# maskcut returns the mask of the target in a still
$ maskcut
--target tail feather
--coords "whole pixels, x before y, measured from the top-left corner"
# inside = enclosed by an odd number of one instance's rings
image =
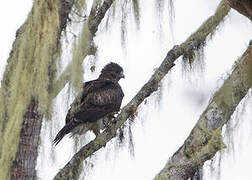
[[[69,131],[68,133],[69,129],[67,125],[65,125],[58,133],[53,141],[53,144],[55,144],[55,146],[60,142],[65,135],[69,133]]]
[[[81,123],[78,121],[77,122],[75,118],[71,123],[66,124],[58,133],[53,141],[53,144],[55,144],[55,146],[59,143],[66,134],[70,133],[72,129],[73,129],[78,125]]]

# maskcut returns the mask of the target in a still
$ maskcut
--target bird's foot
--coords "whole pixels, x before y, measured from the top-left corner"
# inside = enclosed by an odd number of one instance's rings
[[[111,119],[111,123],[115,124],[116,122],[116,117],[114,117]]]

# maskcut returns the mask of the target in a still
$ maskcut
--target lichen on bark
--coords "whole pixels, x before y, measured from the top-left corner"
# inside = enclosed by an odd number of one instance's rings
[[[46,113],[50,111],[51,101],[49,94],[50,85],[54,81],[56,72],[56,62],[60,48],[58,40],[59,34],[59,12],[58,2],[45,1],[34,1],[33,7],[27,18],[26,22],[21,26],[17,32],[15,41],[13,44],[12,48],[4,74],[0,92],[0,105],[1,103],[0,114],[1,119],[0,126],[0,145],[0,179],[10,179],[10,169],[12,162],[15,158],[19,142],[19,137],[23,121],[23,117],[32,99],[36,99],[38,103],[38,111]]]

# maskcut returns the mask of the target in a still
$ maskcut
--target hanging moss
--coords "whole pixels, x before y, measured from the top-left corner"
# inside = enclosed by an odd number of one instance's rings
[[[111,9],[110,7],[107,13],[105,27],[105,28],[107,32],[109,28],[115,21],[116,17],[116,8],[118,3],[117,2],[119,1],[115,1],[111,6]]]
[[[156,3],[155,7],[158,14],[159,12],[159,17],[161,17],[162,18],[164,10],[165,6],[164,8],[165,4],[164,0],[156,0],[155,4]]]
[[[51,109],[51,100],[48,93],[51,84],[55,77],[56,69],[56,60],[59,52],[58,33],[59,26],[58,7],[58,3],[51,1],[34,1],[33,8],[29,14],[26,22],[17,32],[17,36],[12,48],[12,51],[8,60],[8,64],[5,71],[0,94],[0,102],[1,106],[0,113],[1,120],[0,127],[1,131],[0,132],[1,155],[0,164],[0,179],[10,179],[10,168],[13,160],[14,160],[18,145],[20,132],[22,125],[23,116],[30,102],[32,97],[36,98],[39,103],[39,107],[40,111],[47,112]]]
[[[173,0],[169,0],[168,2],[168,6],[169,18],[169,22],[171,30],[172,33],[173,31],[173,24],[175,16],[175,13]]]
[[[133,9],[134,13],[134,17],[136,24],[136,25],[139,30],[140,22],[140,11],[139,4],[139,0],[132,0]]]
[[[81,14],[87,10],[87,4],[86,0],[77,0],[79,1],[75,1],[74,6],[75,10],[80,14]]]
[[[205,67],[205,60],[204,45],[198,48],[198,49],[194,51],[190,51],[190,53],[189,54],[185,53],[182,60],[182,74],[190,80],[191,82],[196,82],[202,78],[206,68]],[[191,76],[187,76],[189,75],[187,74],[194,75],[193,77]],[[194,79],[191,81],[191,79],[192,78]]]
[[[86,16],[87,8],[87,4],[86,0],[77,0],[76,2],[75,0],[73,6],[69,15],[69,18],[68,19],[70,23],[69,24],[73,23],[74,24],[81,23],[87,20],[87,14]],[[72,30],[71,28],[68,29]]]
[[[83,23],[82,32],[80,33],[80,37],[77,38],[74,43],[72,52],[72,60],[70,77],[70,81],[74,88],[77,94],[82,89],[83,77],[84,72],[82,64],[87,55],[93,55],[95,54],[97,49],[93,41],[93,35],[90,34],[94,33],[94,35],[96,31],[94,32],[90,32],[90,20],[87,20],[87,21]],[[97,12],[102,5],[102,1],[100,0],[95,0],[93,4],[92,9],[90,13],[90,16],[95,16]],[[79,5],[77,5],[77,8],[82,5],[86,5],[86,3],[84,0],[80,0]],[[85,9],[86,11],[86,6],[84,9],[80,9],[78,10],[82,13]]]
[[[127,0],[121,3],[121,45],[125,50],[126,44],[127,28],[126,25],[127,27],[128,11],[128,0]]]
[[[195,57],[198,57],[194,54],[199,54],[201,53],[197,51],[202,51],[202,50],[206,44],[207,40],[210,40],[212,37],[217,31],[220,26],[220,23],[224,21],[224,19],[228,13],[229,13],[230,9],[229,5],[223,0],[219,5],[216,10],[215,14],[209,18],[200,26],[198,30],[189,37],[185,43],[182,44],[184,45],[185,47],[188,42],[193,42],[195,43],[191,45],[194,47],[190,50],[185,48],[184,57],[183,55],[184,63],[188,63],[190,67],[193,67],[192,64],[196,60]]]
[[[170,34],[170,38],[169,40],[170,42],[174,42],[174,24],[175,12],[173,2],[173,0],[163,1],[165,0],[155,0],[155,6],[154,8],[157,22],[158,32],[158,36],[161,42],[163,39],[164,34],[168,33]],[[164,27],[164,22],[168,22],[169,25],[166,27]],[[166,13],[167,10],[167,15]]]
[[[87,22],[86,21],[83,25],[83,29],[79,38],[74,44],[73,50],[72,61],[73,63],[71,69],[71,82],[77,93],[78,92],[81,90],[83,81],[83,74],[84,72],[82,66],[83,59],[89,54],[89,52],[91,45],[92,41],[91,37],[92,37],[90,32],[89,29]]]

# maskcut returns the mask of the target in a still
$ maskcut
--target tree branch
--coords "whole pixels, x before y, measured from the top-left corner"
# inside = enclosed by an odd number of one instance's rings
[[[69,14],[73,6],[74,2],[74,0],[59,0],[59,19],[60,23],[59,30],[60,28],[59,32],[61,33],[63,29],[64,30],[66,27],[67,23],[69,19]]]
[[[251,42],[248,48],[241,58],[236,64],[232,73],[225,81],[221,88],[216,92],[205,111],[201,115],[197,123],[184,143],[177,151],[168,161],[164,168],[161,171],[155,178],[155,180],[185,180],[193,176],[195,172],[198,168],[203,166],[204,162],[212,158],[217,152],[226,147],[222,140],[221,132],[223,125],[227,123],[234,111],[237,106],[242,99],[247,93],[249,89],[252,85],[252,44]]]
[[[65,167],[58,172],[54,179],[56,180],[61,179],[66,179],[70,178],[75,179],[81,170],[81,165],[84,160],[91,155],[101,148],[106,146],[106,143],[116,136],[116,132],[135,111],[138,106],[148,97],[154,92],[158,89],[160,82],[168,72],[175,64],[174,63],[179,57],[185,54],[193,51],[197,49],[202,43],[206,41],[207,36],[211,35],[216,29],[218,25],[222,22],[224,18],[228,13],[230,9],[228,5],[223,1],[222,1],[216,11],[214,16],[212,16],[194,33],[188,38],[185,42],[178,46],[174,46],[167,54],[165,58],[162,63],[152,76],[149,81],[145,84],[131,101],[123,108],[119,114],[116,119],[116,123],[107,128],[99,135],[92,141],[80,149],[65,166]]]
[[[218,6],[213,16],[210,16],[198,29],[195,33],[194,33],[183,43],[181,45],[186,52],[185,51],[184,55],[187,56],[193,53],[192,51],[197,50],[197,49],[205,44],[206,40],[207,37],[210,36],[214,35],[217,30],[217,28],[224,19],[229,12],[230,10],[230,8],[226,1],[227,0],[222,0]]]

